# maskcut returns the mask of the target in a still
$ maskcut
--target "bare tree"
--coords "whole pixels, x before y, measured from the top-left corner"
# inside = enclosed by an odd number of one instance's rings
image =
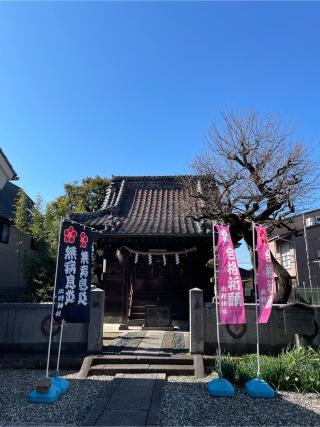
[[[300,139],[294,136],[294,131],[285,127],[273,114],[262,118],[253,109],[243,114],[234,111],[222,112],[221,116],[222,120],[219,124],[213,123],[205,139],[205,151],[195,158],[192,164],[193,171],[200,179],[189,179],[184,182],[193,197],[197,198],[200,214],[190,213],[197,221],[216,220],[230,225],[231,236],[235,244],[244,239],[252,255],[252,240],[251,221],[261,224],[267,225],[271,228],[284,226],[290,229],[290,217],[295,215],[310,202],[313,193],[319,182],[319,176],[308,151]],[[279,291],[276,297],[276,302],[287,302],[291,289],[291,279],[289,273],[273,258],[273,265],[278,278]]]

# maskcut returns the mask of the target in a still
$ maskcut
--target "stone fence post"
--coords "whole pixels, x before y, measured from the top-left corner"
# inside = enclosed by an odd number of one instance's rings
[[[198,288],[194,288],[189,290],[189,303],[190,325],[190,354],[204,354],[204,336],[203,313],[203,291]]]
[[[98,353],[102,352],[103,346],[103,325],[104,321],[105,299],[105,291],[99,288],[92,287],[91,294],[91,306],[90,321],[88,327],[87,353],[91,354]]]

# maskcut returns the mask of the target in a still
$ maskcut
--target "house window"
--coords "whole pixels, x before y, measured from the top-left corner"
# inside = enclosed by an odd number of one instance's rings
[[[284,244],[280,246],[280,252],[281,262],[283,266],[283,267],[287,269],[291,267],[290,247],[290,246],[288,245],[290,244]]]
[[[320,216],[316,216],[316,223],[319,224],[320,224]]]
[[[10,224],[4,222],[0,222],[0,242],[3,243],[8,243],[9,241],[10,228]]]

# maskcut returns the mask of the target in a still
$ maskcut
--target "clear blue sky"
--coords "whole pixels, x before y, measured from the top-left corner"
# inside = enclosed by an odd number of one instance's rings
[[[255,107],[261,112],[277,112],[287,121],[297,123],[301,136],[315,144],[319,141],[320,93],[320,3],[292,2],[247,3],[163,2],[106,2],[98,3],[0,2],[0,144],[21,177],[20,184],[32,198],[39,192],[47,202],[63,192],[63,184],[89,176],[160,174],[178,174],[188,172],[187,162],[201,149],[203,136],[221,107]]]

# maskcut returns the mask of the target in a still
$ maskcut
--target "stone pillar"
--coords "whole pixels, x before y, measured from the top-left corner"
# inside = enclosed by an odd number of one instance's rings
[[[203,291],[197,288],[189,289],[189,306],[190,328],[190,354],[204,354],[204,336],[203,313]]]
[[[103,346],[103,325],[104,321],[105,299],[105,291],[99,288],[92,287],[91,292],[91,306],[90,321],[88,327],[87,353],[93,354],[102,352]]]

